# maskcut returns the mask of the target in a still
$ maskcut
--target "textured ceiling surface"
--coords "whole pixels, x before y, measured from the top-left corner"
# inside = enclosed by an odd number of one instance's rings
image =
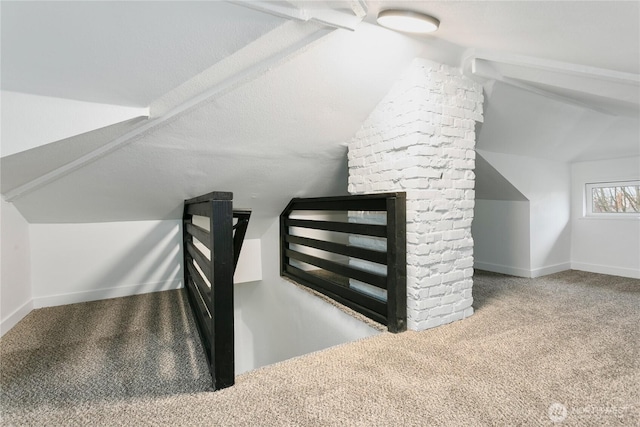
[[[229,2],[1,2],[2,90],[119,105],[151,107],[152,118],[117,125],[2,158],[2,192],[30,222],[91,222],[179,218],[182,200],[214,190],[234,191],[237,206],[255,210],[248,236],[259,237],[291,197],[333,195],[346,193],[346,143],[414,57],[419,56],[464,68],[474,61],[484,61],[484,72],[468,73],[486,86],[485,120],[478,132],[479,149],[568,162],[635,155],[640,151],[637,96],[621,101],[610,86],[612,79],[625,90],[638,92],[640,21],[638,2],[456,2],[388,1],[264,2],[252,4]],[[377,10],[402,6],[431,13],[443,22],[437,34],[419,37],[401,35],[374,25]],[[586,76],[582,86],[565,84]],[[366,5],[365,17],[355,5]],[[346,24],[356,30],[335,29]]]
[[[234,205],[254,210],[248,237],[258,237],[293,197],[346,194],[346,143],[364,121],[372,108],[386,93],[397,77],[422,50],[421,43],[401,37],[375,26],[369,26],[355,33],[344,31],[333,32],[299,52],[278,66],[277,72],[265,72],[229,91],[224,91],[190,110],[142,134],[121,148],[61,177],[16,198],[15,203],[30,222],[93,222],[108,218],[112,221],[180,218],[183,200],[217,189],[234,192]]]

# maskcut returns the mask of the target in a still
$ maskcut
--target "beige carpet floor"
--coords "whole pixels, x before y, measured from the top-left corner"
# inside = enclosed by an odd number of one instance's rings
[[[520,426],[571,425],[581,426],[640,425],[640,280],[569,271],[534,280],[477,272],[474,286],[475,314],[468,319],[427,331],[380,335],[289,360],[239,376],[235,387],[213,393],[208,391],[209,381],[205,360],[181,290],[36,310],[0,339],[1,425],[82,425],[309,426]]]

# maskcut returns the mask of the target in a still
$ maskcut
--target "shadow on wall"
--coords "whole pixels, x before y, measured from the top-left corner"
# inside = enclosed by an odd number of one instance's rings
[[[37,224],[33,226],[34,256],[34,300],[37,307],[56,305],[110,298],[177,288],[182,286],[182,237],[180,221],[138,222],[91,224]]]
[[[544,236],[547,240],[542,242],[538,255],[541,261],[538,267],[532,262],[532,277],[537,277],[555,273],[571,269],[570,256],[571,222],[567,212],[566,219],[562,221],[561,215],[555,216],[555,224],[546,224]]]
[[[132,248],[104,272],[102,276],[95,279],[93,284],[97,289],[103,284],[112,283],[121,284],[125,286],[130,283],[134,286],[138,284],[142,285],[172,281],[177,279],[182,280],[182,250],[180,242],[182,238],[181,226],[171,226],[170,230],[166,230],[165,224],[159,223],[152,231],[148,233]]]

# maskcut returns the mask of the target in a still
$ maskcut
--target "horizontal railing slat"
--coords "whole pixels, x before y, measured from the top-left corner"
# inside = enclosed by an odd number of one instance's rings
[[[352,257],[384,265],[387,263],[387,253],[363,248],[336,243],[320,240],[297,236],[286,235],[285,240],[288,242],[314,248],[338,254]]]
[[[214,192],[208,193],[204,195],[195,197],[191,199],[185,200],[184,203],[186,205],[198,203],[224,200],[233,200],[233,192],[222,192],[216,191],[218,192]]]
[[[310,264],[340,275],[367,283],[382,289],[386,289],[387,278],[384,276],[354,268],[331,261],[288,249],[285,252],[287,257]]]
[[[406,193],[401,192],[362,195],[292,199],[280,215],[280,274],[322,293],[387,326],[390,332],[400,332],[406,330]],[[371,240],[371,247],[364,248],[338,242],[335,235],[324,233],[310,234],[314,231],[324,231],[379,238],[384,239],[386,250],[376,249],[379,242]],[[386,223],[340,222],[328,217],[326,213],[339,211],[360,216],[360,212],[372,212],[371,219],[380,219],[376,212],[385,212]],[[343,279],[354,279],[387,290],[386,301],[380,298],[347,286]],[[326,254],[334,254],[356,260],[360,260],[386,266],[386,275],[376,268],[372,271],[364,265],[349,265],[331,260],[332,256]],[[315,274],[294,266],[299,262],[320,268],[323,274]],[[323,251],[325,255],[303,249]],[[371,310],[370,304],[376,304],[377,310]],[[315,221],[309,214],[316,215],[319,220]],[[331,274],[337,275],[332,279]]]
[[[191,298],[198,307],[198,310],[193,310],[196,314],[196,318],[197,322],[202,330],[201,330],[204,340],[206,340],[205,345],[208,349],[207,350],[211,347],[211,343],[209,339],[211,335],[210,326],[210,319],[206,315],[207,311],[203,303],[203,301],[194,283],[191,280],[187,282],[188,292],[191,294]]]
[[[205,301],[208,309],[211,314],[213,312],[213,308],[211,304],[211,290],[193,264],[193,258],[187,255],[187,268],[189,272],[190,276],[198,288],[200,293]]]
[[[212,211],[212,204],[209,202],[200,202],[202,203],[197,203],[185,205],[185,210],[186,214],[191,215],[196,215],[200,216],[211,217]]]
[[[213,285],[212,274],[211,269],[210,262],[203,253],[198,250],[193,244],[192,242],[188,241],[186,243],[186,248],[188,253],[196,262],[209,281]]]
[[[368,200],[382,200],[384,201],[391,197],[406,197],[404,192],[388,192],[386,193],[363,194],[357,195],[331,196],[327,197],[296,198],[293,198],[287,208],[287,211],[290,211],[292,206],[304,203],[314,203],[318,202],[323,203],[330,203],[336,201],[342,203],[360,202]]]
[[[345,200],[326,200],[304,199],[294,199],[291,205],[291,210],[305,210],[328,211],[386,211],[386,201],[383,197],[382,199],[377,198],[375,199]]]
[[[317,291],[324,294],[349,307],[360,312],[366,311],[364,314],[372,318],[378,322],[386,325],[386,304],[383,302],[346,287],[336,284],[311,274],[291,265],[285,266],[285,276],[295,281],[299,281]]]
[[[362,235],[377,237],[386,237],[387,227],[383,225],[364,224],[340,222],[328,221],[319,221],[296,219],[285,219],[285,226],[294,227],[299,227],[320,230]]]
[[[200,227],[193,224],[186,224],[186,232],[194,237],[206,247],[211,251],[210,232],[205,229]]]

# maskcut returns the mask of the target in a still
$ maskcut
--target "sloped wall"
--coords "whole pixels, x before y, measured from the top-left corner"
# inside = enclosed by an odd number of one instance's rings
[[[406,73],[370,115],[349,145],[349,192],[353,194],[400,191],[407,192],[407,300],[408,328],[422,330],[465,318],[472,314],[473,240],[470,233],[474,207],[475,123],[482,120],[483,93],[480,86],[461,74],[460,70],[417,58]]]
[[[570,171],[568,163],[536,158],[478,150],[478,153],[509,181],[528,201],[528,223],[523,219],[518,222],[520,228],[511,232],[515,235],[528,234],[529,250],[529,268],[524,268],[521,260],[515,265],[511,265],[507,258],[500,259],[491,265],[487,264],[477,266],[491,271],[528,277],[536,277],[570,269],[570,250],[571,242],[570,219]],[[502,226],[498,220],[506,218],[502,214],[493,217],[485,218],[483,226],[498,229]],[[484,250],[491,250],[493,243],[483,245]],[[481,254],[480,260],[486,257]]]

